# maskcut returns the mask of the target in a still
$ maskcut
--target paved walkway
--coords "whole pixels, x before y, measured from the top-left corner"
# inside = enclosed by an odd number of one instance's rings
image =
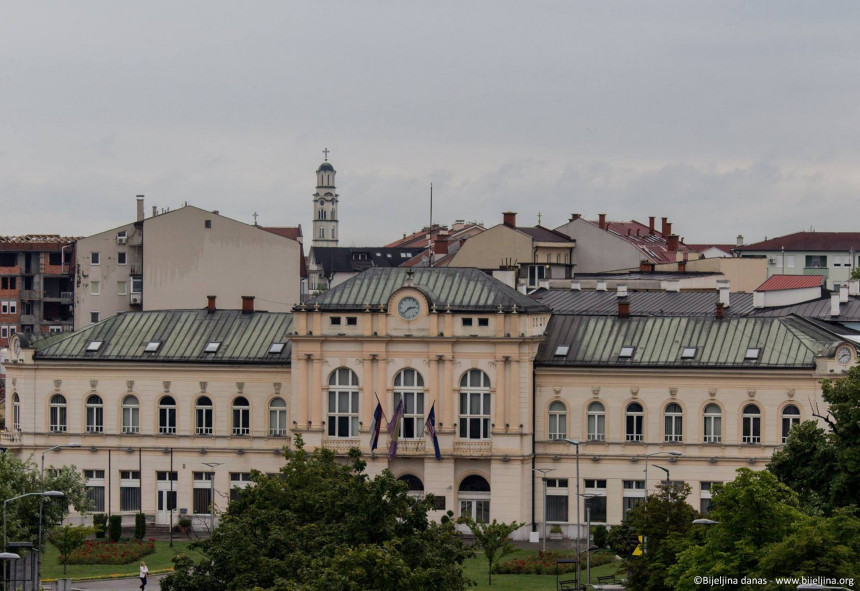
[[[85,581],[74,581],[72,587],[73,591],[138,591],[140,588],[140,579],[136,577],[105,580]],[[160,588],[160,580],[164,575],[149,576],[146,591],[158,591]]]

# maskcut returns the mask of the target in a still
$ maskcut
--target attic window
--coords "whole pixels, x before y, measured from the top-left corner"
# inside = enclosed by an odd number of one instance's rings
[[[272,343],[269,348],[268,351],[269,354],[281,354],[284,349],[286,343]]]
[[[209,229],[213,226],[212,225],[211,219],[208,219],[204,221],[204,227],[208,229]]]
[[[153,353],[158,351],[161,345],[161,341],[149,341],[145,348],[145,352],[149,353]]]
[[[462,318],[462,326],[466,327],[467,326],[471,327],[472,325],[473,327],[473,318],[469,317],[466,317]]]
[[[747,348],[745,356],[745,360],[758,360],[760,353],[761,348],[756,348],[750,347],[752,348]]]
[[[554,356],[560,357],[568,355],[569,349],[571,347],[562,345],[557,347],[555,351]]]
[[[489,326],[489,319],[487,318],[478,318],[478,326],[486,327]]]
[[[357,326],[357,317],[351,316],[347,316],[346,318],[346,322],[347,326]]]
[[[204,353],[213,353],[217,352],[219,348],[221,343],[219,342],[208,342],[204,349]]]
[[[636,347],[628,346],[623,346],[619,354],[619,358],[632,358]]]
[[[684,347],[682,351],[681,358],[684,359],[694,359],[698,348],[695,347]]]
[[[95,352],[99,351],[103,343],[103,341],[91,341],[87,344],[86,351],[87,352]]]
[[[330,317],[330,324],[333,326],[340,326],[342,322],[342,320],[340,316],[334,316]]]

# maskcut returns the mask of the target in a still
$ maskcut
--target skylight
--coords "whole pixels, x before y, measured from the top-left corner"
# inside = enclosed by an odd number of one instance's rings
[[[161,341],[149,341],[146,346],[145,348],[145,352],[155,352],[159,350],[161,343]]]
[[[745,360],[755,360],[759,358],[760,353],[761,349],[759,348],[750,347],[746,351]]]
[[[101,346],[103,343],[103,341],[90,341],[87,346],[86,349],[87,352],[94,352],[99,351]]]
[[[619,358],[632,358],[635,348],[636,347],[629,346],[623,346],[619,354]]]
[[[684,359],[692,359],[696,356],[697,348],[695,347],[684,347],[682,351],[681,358]]]
[[[285,343],[272,343],[269,348],[268,351],[269,354],[280,354],[283,350],[285,346]]]
[[[221,343],[219,342],[208,342],[204,350],[205,353],[213,353],[217,352],[219,348]]]
[[[561,345],[556,348],[554,356],[565,356],[568,354],[569,350],[569,346],[568,346]]]

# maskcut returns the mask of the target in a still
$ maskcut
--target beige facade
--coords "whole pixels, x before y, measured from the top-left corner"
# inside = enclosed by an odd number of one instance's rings
[[[491,269],[518,263],[528,263],[534,261],[534,255],[531,237],[505,225],[497,225],[469,238],[459,249],[447,265],[451,267],[471,267]]]

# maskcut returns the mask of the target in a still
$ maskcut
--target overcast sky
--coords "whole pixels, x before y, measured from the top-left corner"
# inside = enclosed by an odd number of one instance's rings
[[[733,243],[740,233],[748,243],[809,228],[821,231],[860,231],[860,2],[598,1],[250,1],[20,1],[0,2],[0,235],[35,233],[90,235],[133,220],[136,194],[146,194],[146,208],[176,208],[186,202],[251,224],[255,210],[262,226],[302,225],[309,239],[315,176],[325,146],[337,173],[341,246],[387,243],[428,223],[430,182],[434,187],[434,221],[475,220],[490,226],[500,222],[502,210],[517,210],[519,224],[558,227],[573,213],[622,220],[667,216],[687,242]]]

